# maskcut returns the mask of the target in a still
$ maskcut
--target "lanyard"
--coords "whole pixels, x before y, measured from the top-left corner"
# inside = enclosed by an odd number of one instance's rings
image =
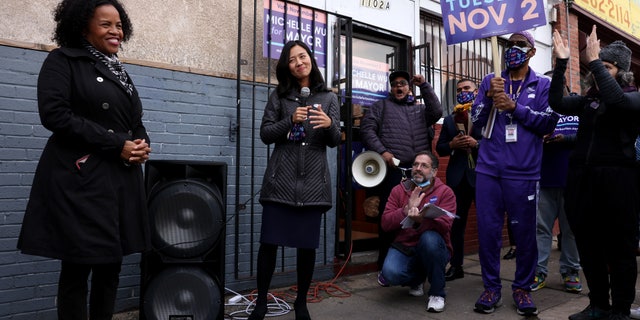
[[[513,94],[513,81],[510,81],[509,88],[509,97],[514,101],[516,101],[517,100],[519,96],[524,83],[525,82],[524,79],[522,79],[519,86],[518,87],[515,96]]]

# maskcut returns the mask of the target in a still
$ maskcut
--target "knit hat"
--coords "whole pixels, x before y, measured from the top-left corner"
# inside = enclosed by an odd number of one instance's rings
[[[389,82],[393,82],[396,78],[401,77],[407,80],[408,83],[411,80],[410,77],[409,73],[405,71],[393,71],[389,76]]]
[[[533,36],[529,31],[524,30],[522,31],[516,32],[511,35],[520,35],[525,37],[531,46],[531,48],[535,48],[535,40]]]
[[[599,54],[599,58],[603,61],[611,63],[620,69],[625,71],[629,71],[631,62],[631,56],[632,52],[626,45],[623,41],[617,40],[601,49]]]

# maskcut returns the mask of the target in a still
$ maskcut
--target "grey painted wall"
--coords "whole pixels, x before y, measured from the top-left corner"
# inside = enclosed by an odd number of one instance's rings
[[[211,161],[227,163],[225,263],[225,286],[236,291],[255,288],[255,258],[257,254],[261,208],[257,200],[264,169],[270,149],[261,142],[257,131],[268,92],[265,84],[243,83],[240,87],[239,104],[235,103],[238,93],[236,80],[213,77],[134,65],[125,65],[140,93],[145,113],[143,118],[152,142],[152,159]],[[60,261],[19,254],[16,244],[36,165],[50,132],[41,126],[37,112],[36,87],[38,72],[47,52],[4,46],[0,46],[0,319],[55,319],[55,300]],[[117,306],[119,311],[138,307],[139,297],[140,254],[125,258],[122,270]],[[321,245],[317,257],[316,279],[331,278],[334,253],[335,208],[326,215]],[[295,249],[283,249],[278,264],[273,285],[289,285],[295,282]],[[229,135],[229,127],[232,119],[240,124],[239,138],[233,142]],[[336,163],[336,149],[329,151],[330,163]],[[331,168],[334,178],[337,168]]]

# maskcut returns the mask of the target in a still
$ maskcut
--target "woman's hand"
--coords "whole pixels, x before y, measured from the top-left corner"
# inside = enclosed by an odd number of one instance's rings
[[[567,40],[562,38],[558,30],[556,28],[553,33],[553,38],[554,52],[556,56],[556,58],[565,59],[569,58],[570,54],[570,49],[568,45],[568,41]]]
[[[587,43],[585,53],[588,62],[591,62],[595,60],[599,59],[600,45],[600,41],[597,36],[596,29],[596,25],[593,25],[591,35],[590,33],[587,37]]]
[[[304,123],[307,119],[308,111],[310,108],[309,106],[305,106],[303,107],[297,107],[295,111],[292,116],[292,122],[295,123]]]
[[[309,118],[310,122],[313,126],[313,129],[324,128],[329,128],[332,123],[332,119],[322,110],[322,106],[318,105],[316,108],[308,107]]]
[[[121,158],[129,163],[136,164],[142,164],[149,159],[149,153],[152,151],[145,139],[137,139],[132,141],[129,140],[125,141],[125,144],[121,152]]]

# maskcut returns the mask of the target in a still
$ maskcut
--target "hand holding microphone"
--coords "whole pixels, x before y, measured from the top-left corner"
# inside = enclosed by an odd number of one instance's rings
[[[303,123],[308,120],[311,125],[313,125],[313,129],[323,128],[327,128],[331,126],[332,122],[331,118],[324,112],[321,104],[315,104],[312,106],[307,106],[307,99],[310,95],[310,89],[306,87],[301,88],[300,97],[301,106],[297,108],[292,117],[292,121],[295,123]]]
[[[302,123],[306,121],[308,117],[308,113],[307,98],[309,97],[310,93],[310,89],[307,87],[302,87],[300,93],[300,98],[301,106],[297,108],[292,117],[292,121],[295,123]]]

